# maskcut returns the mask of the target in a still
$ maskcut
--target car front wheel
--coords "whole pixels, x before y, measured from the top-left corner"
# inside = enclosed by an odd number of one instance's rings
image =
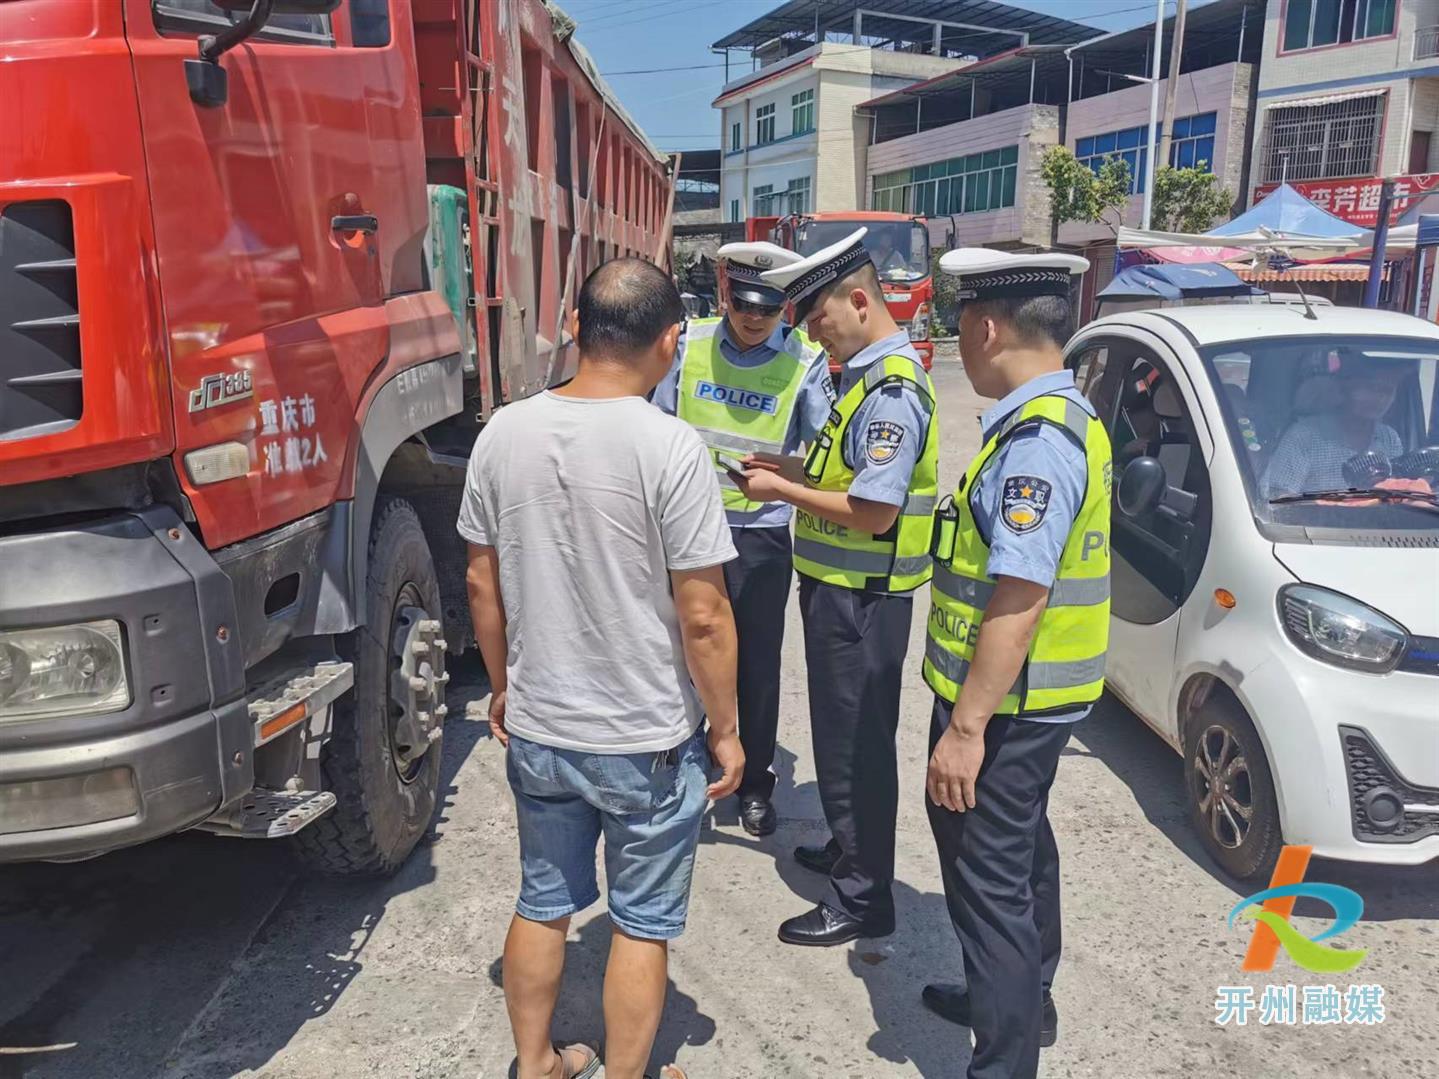
[[[1201,707],[1190,722],[1185,743],[1185,774],[1187,801],[1192,822],[1208,854],[1230,875],[1245,882],[1268,879],[1283,844],[1273,778],[1262,743],[1249,717],[1235,699],[1223,693],[1216,693]]]

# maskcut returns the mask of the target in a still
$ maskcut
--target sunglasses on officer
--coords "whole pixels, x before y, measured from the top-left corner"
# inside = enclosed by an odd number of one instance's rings
[[[782,309],[782,305],[768,305],[755,303],[734,296],[731,301],[731,305],[738,314],[760,317],[772,317],[779,314]]]

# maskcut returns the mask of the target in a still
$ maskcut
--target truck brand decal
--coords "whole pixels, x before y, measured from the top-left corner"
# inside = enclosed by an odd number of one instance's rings
[[[253,397],[252,375],[248,370],[226,374],[204,375],[198,387],[190,392],[188,411],[194,413]]]
[[[699,381],[694,392],[696,398],[772,415],[777,414],[778,398],[772,395],[730,386],[720,385],[705,381]]]

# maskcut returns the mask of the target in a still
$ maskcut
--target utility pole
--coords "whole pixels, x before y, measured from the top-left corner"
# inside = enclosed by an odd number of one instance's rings
[[[1379,298],[1386,252],[1390,213],[1393,202],[1395,182],[1392,178],[1386,178],[1382,182],[1377,224],[1374,235],[1369,271],[1363,298],[1362,306],[1366,308],[1378,308]]]
[[[1161,58],[1165,0],[1157,0],[1153,59],[1150,82],[1151,90],[1150,112],[1147,145],[1147,174],[1144,178],[1145,183],[1143,207],[1142,228],[1148,231],[1151,226],[1154,185],[1156,148],[1155,139],[1158,116],[1158,93],[1161,74]]]
[[[1177,0],[1177,6],[1170,58],[1163,123],[1160,130],[1158,160],[1160,164],[1168,164],[1176,106],[1185,30],[1186,12],[1186,0]]]

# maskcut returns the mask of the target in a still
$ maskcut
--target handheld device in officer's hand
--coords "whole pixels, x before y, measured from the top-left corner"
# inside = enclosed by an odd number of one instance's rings
[[[716,453],[715,457],[718,463],[728,471],[739,476],[743,476],[746,470],[744,463],[739,459],[731,455],[724,453]]]

